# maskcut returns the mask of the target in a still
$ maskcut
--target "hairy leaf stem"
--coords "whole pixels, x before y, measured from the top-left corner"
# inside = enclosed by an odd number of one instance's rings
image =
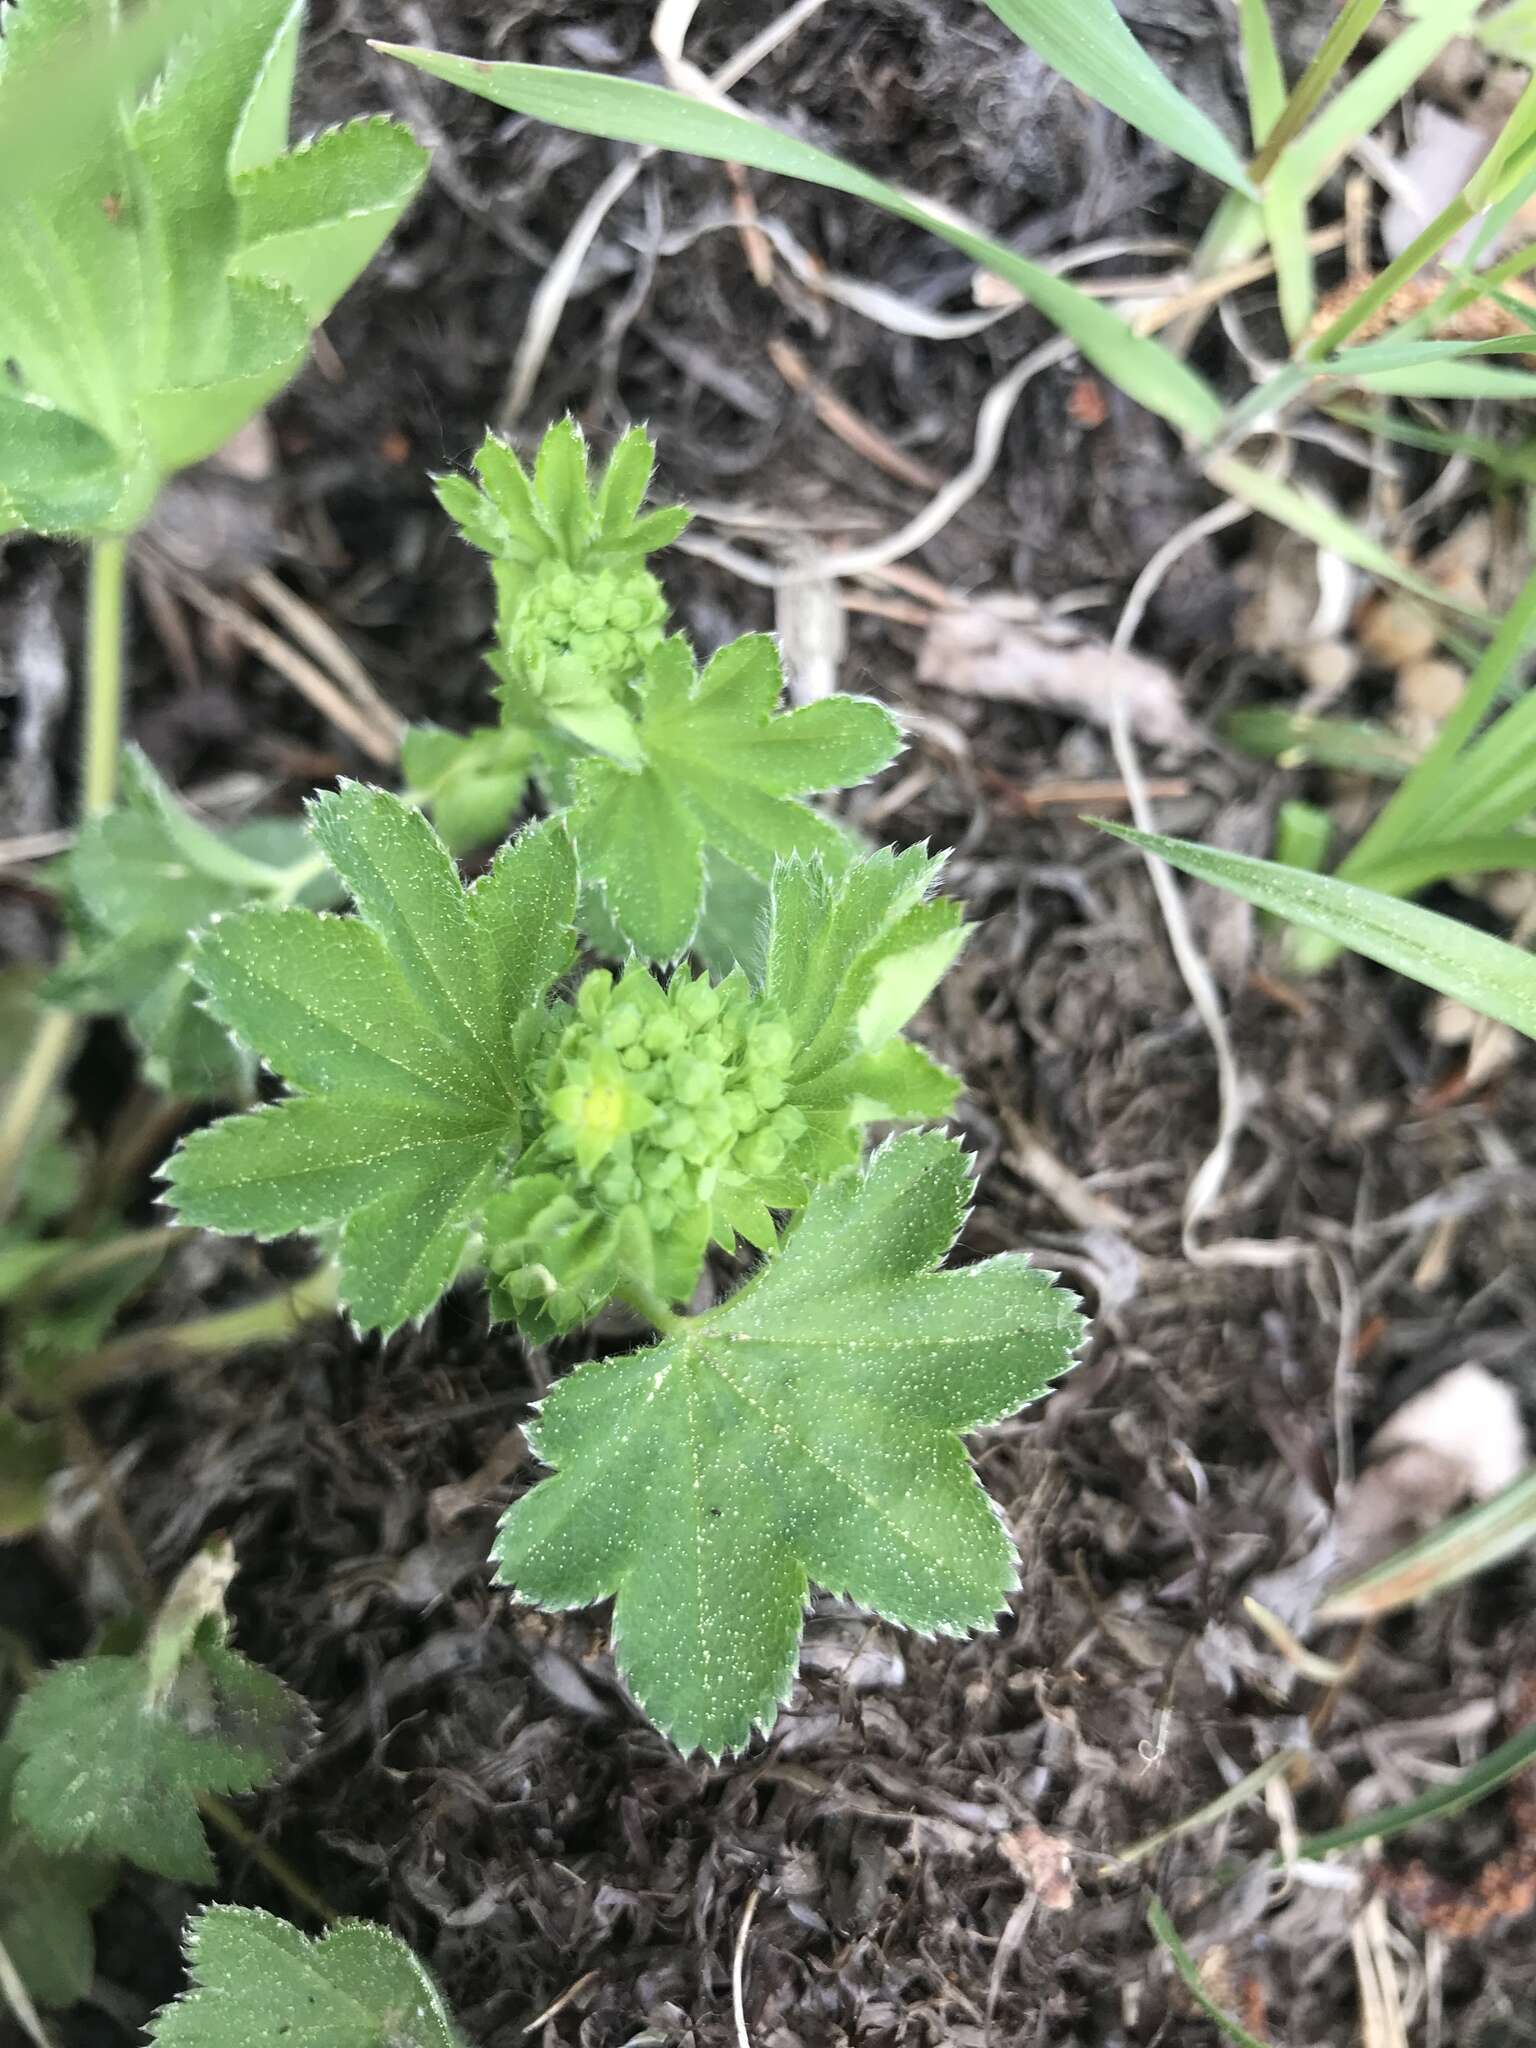
[[[291,1287],[235,1309],[131,1333],[73,1362],[36,1393],[37,1404],[51,1407],[154,1372],[176,1370],[259,1343],[282,1340],[302,1324],[334,1313],[338,1302],[335,1269],[325,1263]]]

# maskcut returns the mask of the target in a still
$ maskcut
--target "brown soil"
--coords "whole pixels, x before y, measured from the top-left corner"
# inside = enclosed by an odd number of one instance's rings
[[[979,1467],[1024,1550],[1024,1589],[998,1634],[961,1645],[915,1641],[824,1603],[811,1624],[805,1682],[771,1738],[721,1768],[681,1762],[625,1702],[596,1616],[538,1617],[489,1590],[483,1561],[498,1507],[533,1476],[511,1433],[560,1359],[529,1358],[468,1289],[385,1349],[335,1329],[200,1375],[103,1399],[90,1412],[140,1547],[163,1583],[214,1530],[235,1538],[238,1640],[306,1694],[324,1729],[320,1749],[248,1818],[337,1909],[385,1921],[418,1947],[479,2048],[508,2048],[563,1993],[545,2043],[732,2043],[731,1959],[749,1910],[745,2013],[756,2046],[1214,2042],[1145,1928],[1155,1888],[1231,2010],[1287,2048],[1356,2039],[1355,1890],[1275,1887],[1263,1870],[1286,1804],[1255,1802],[1129,1868],[1113,1852],[1193,1812],[1280,1746],[1314,1743],[1290,1798],[1303,1831],[1409,1795],[1518,1721],[1517,1680],[1536,1669],[1529,1567],[1516,1563],[1380,1631],[1336,1699],[1298,1675],[1243,1617],[1246,1591],[1280,1607],[1328,1532],[1339,1456],[1438,1371],[1477,1356],[1536,1399],[1529,1257],[1536,1076],[1526,1055],[1479,1095],[1447,1100],[1456,1056],[1428,1044],[1420,991],[1347,961],[1289,1005],[1250,976],[1247,925],[1210,899],[1197,905],[1245,1069],[1263,1084],[1202,1263],[1181,1252],[1179,1203],[1214,1133],[1217,1081],[1138,859],[1059,810],[1036,816],[1018,798],[1045,779],[1114,777],[1104,735],[1054,716],[918,687],[913,624],[855,612],[841,679],[916,715],[908,757],[852,807],[888,837],[957,847],[950,879],[980,923],[927,1026],[934,1047],[963,1067],[981,1178],[972,1249],[1032,1248],[1083,1291],[1098,1318],[1086,1361],[1048,1402],[978,1442]],[[329,328],[330,349],[277,409],[269,480],[191,479],[166,514],[215,584],[268,559],[355,643],[401,712],[463,725],[484,709],[487,579],[435,510],[424,473],[464,461],[495,407],[542,268],[616,154],[414,81],[368,57],[356,32],[627,72],[646,65],[649,8],[594,0],[346,0],[314,8],[305,119],[390,104],[441,131],[430,192]],[[773,364],[777,337],[894,449],[946,476],[964,464],[982,395],[1042,332],[1027,314],[967,341],[907,340],[796,290],[758,287],[729,228],[732,186],[719,166],[662,160],[647,168],[601,232],[526,418],[530,431],[569,406],[598,438],[643,418],[661,443],[664,494],[767,515],[777,532],[848,538],[900,524],[925,496],[851,451]],[[878,171],[940,194],[1028,252],[1198,226],[1212,191],[1045,74],[984,11],[927,0],[836,1],[741,91]],[[1065,365],[1030,386],[989,489],[914,564],[949,585],[1057,595],[1104,584],[1085,625],[1107,630],[1136,568],[1209,499],[1161,425]],[[140,605],[132,729],[179,786],[254,770],[276,808],[359,758],[272,674],[201,631],[183,676]],[[945,247],[843,200],[753,177],[755,202],[825,262],[949,310],[968,304],[967,267]],[[1536,2039],[1531,1920],[1517,1912],[1430,1942],[1439,2029],[1413,2038],[1499,2047]],[[117,2048],[175,1986],[184,1891],[144,1880],[100,1915],[102,1996],[57,2025],[62,2041]],[[1190,554],[1154,608],[1145,644],[1182,673],[1194,717],[1256,686],[1233,656],[1231,549]],[[1415,1895],[1475,1894],[1479,1870],[1513,1851],[1521,1807],[1496,1798],[1387,1852],[1426,1871],[1389,1887],[1404,1943],[1427,1953]],[[82,1530],[94,1574],[33,1544],[6,1554],[0,1616],[46,1657],[81,1647],[111,1542]],[[1213,0],[1141,0],[1125,10],[1188,89],[1236,124],[1230,11]],[[1177,766],[1193,789],[1165,812],[1174,827],[1262,850],[1276,778],[1211,746]],[[146,1311],[162,1317],[245,1297],[288,1257],[220,1243],[183,1253]],[[699,556],[672,558],[683,621],[705,645],[775,622],[770,596]],[[0,616],[28,606],[77,633],[75,571],[39,545],[11,545],[0,568]],[[67,814],[66,714],[51,700],[30,740],[29,831]],[[1067,1215],[1022,1165],[1026,1125],[1125,1219],[1113,1229]],[[130,1080],[122,1045],[98,1030],[75,1080],[86,1113],[102,1118]],[[33,896],[0,890],[0,940],[32,955],[47,932]],[[741,0],[696,42],[707,65],[778,11]],[[289,1909],[248,1856],[225,1851],[221,1896]],[[1221,1245],[1293,1238],[1307,1257],[1254,1267]],[[1303,43],[1331,9],[1282,10]]]

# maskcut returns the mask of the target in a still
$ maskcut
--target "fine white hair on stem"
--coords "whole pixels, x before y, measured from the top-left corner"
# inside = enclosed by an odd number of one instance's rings
[[[1214,979],[1191,931],[1183,894],[1167,864],[1151,854],[1144,855],[1175,961],[1216,1057],[1220,1107],[1215,1142],[1186,1189],[1182,1230],[1184,1254],[1194,1263],[1273,1267],[1292,1264],[1309,1250],[1298,1241],[1233,1239],[1211,1246],[1201,1246],[1198,1227],[1216,1204],[1229,1173],[1237,1141],[1246,1121],[1249,1093],[1233,1047]],[[1236,498],[1228,498],[1179,529],[1149,560],[1134,583],[1112,637],[1111,649],[1119,654],[1131,648],[1150,602],[1175,563],[1190,547],[1249,516],[1252,508]],[[1130,728],[1125,696],[1112,663],[1110,667],[1110,737],[1134,824],[1143,831],[1156,832],[1157,823]]]

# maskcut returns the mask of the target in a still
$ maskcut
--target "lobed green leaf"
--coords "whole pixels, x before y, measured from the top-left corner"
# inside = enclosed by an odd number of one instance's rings
[[[96,1656],[58,1666],[25,1694],[15,1713],[8,1738],[19,1759],[13,1786],[13,1812],[44,1849],[58,1855],[120,1856],[159,1875],[192,1883],[209,1883],[215,1872],[196,1803],[202,1794],[247,1792],[270,1779],[308,1732],[307,1709],[280,1681],[234,1652],[211,1623],[199,1631],[182,1666],[161,1693],[153,1689],[145,1656]]]
[[[88,1995],[94,1975],[95,1951],[91,1915],[112,1890],[116,1872],[110,1859],[87,1855],[55,1855],[44,1849],[30,1831],[16,1822],[11,1812],[11,1796],[18,1757],[13,1745],[0,1742],[0,1943],[34,2001],[47,2006],[69,2006]]]
[[[616,1596],[614,1646],[621,1671],[648,1715],[685,1751],[738,1748],[788,1695],[811,1580],[920,1631],[952,1633],[989,1626],[1017,1583],[1017,1553],[969,1465],[960,1434],[1010,1414],[1068,1366],[1084,1330],[1072,1298],[1015,1254],[956,1271],[936,1271],[963,1225],[971,1184],[962,1147],[935,1132],[890,1141],[863,1172],[851,1171],[818,1191],[785,1249],[721,1309],[681,1324],[650,1350],[580,1366],[545,1401],[530,1443],[553,1472],[508,1511],[496,1549],[499,1576],[524,1598],[558,1609]]]
[[[121,800],[113,810],[87,822],[57,870],[81,939],[77,955],[50,978],[45,991],[52,1002],[91,1014],[121,1014],[141,1049],[149,1077],[169,1092],[191,1098],[245,1093],[250,1083],[250,1064],[218,1021],[204,1009],[193,967],[197,932],[212,920],[249,903],[271,902],[285,894],[290,869],[247,852],[239,834],[218,835],[197,822],[174,798],[138,748],[123,755]],[[272,833],[270,850],[280,855],[295,850]],[[326,885],[317,876],[311,888],[323,897]]]
[[[575,770],[571,820],[585,876],[602,885],[608,912],[629,942],[645,957],[663,961],[679,957],[694,937],[704,899],[706,848],[766,882],[780,859],[821,856],[833,867],[842,866],[845,844],[838,828],[797,800],[811,792],[853,786],[889,763],[900,747],[900,731],[888,712],[868,698],[837,696],[792,711],[775,713],[783,685],[778,653],[770,637],[753,634],[721,650],[699,674],[684,641],[672,638],[654,655],[641,688],[637,733],[643,764],[635,771],[609,761],[586,761]]]
[[[183,1999],[162,2009],[150,2023],[150,2036],[158,2048],[266,2048],[279,2039],[289,2048],[463,2048],[436,1985],[413,1953],[386,1929],[359,1922],[340,1922],[315,1940],[278,1918],[253,1908],[209,1906],[191,1924],[187,1939],[190,1984]]]
[[[0,362],[0,520],[49,532],[124,533],[142,521],[165,475],[209,454],[298,370],[312,326],[352,282],[423,179],[426,156],[404,131],[383,123],[363,123],[287,158],[288,105],[302,0],[196,1],[125,21],[116,0],[25,0],[5,14],[0,56],[0,135],[26,127],[33,93],[59,98],[62,60],[84,47],[85,108],[66,111],[73,147],[42,146],[0,184]]]
[[[213,1013],[302,1094],[192,1134],[163,1169],[177,1213],[204,1227],[271,1238],[303,1229],[337,1239],[342,1298],[361,1326],[391,1330],[432,1308],[459,1269],[493,1180],[520,1143],[527,1076],[518,1033],[572,959],[577,882],[570,841],[558,823],[546,823],[503,848],[489,873],[469,892],[427,821],[397,798],[350,783],[311,807],[311,828],[353,893],[360,915],[341,919],[298,909],[247,912],[220,920],[198,943],[195,967]]]

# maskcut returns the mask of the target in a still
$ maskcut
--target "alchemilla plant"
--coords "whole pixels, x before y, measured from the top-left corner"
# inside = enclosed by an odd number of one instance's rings
[[[688,968],[594,967],[571,983],[581,866],[565,819],[555,816],[515,837],[470,888],[423,817],[398,797],[352,784],[314,801],[309,831],[356,904],[353,916],[261,906],[218,918],[199,940],[194,969],[213,1017],[290,1085],[287,1097],[194,1133],[167,1166],[171,1200],[183,1222],[270,1237],[308,1230],[334,1251],[342,1299],[359,1325],[389,1331],[426,1314],[461,1273],[485,1271],[492,1314],[548,1339],[622,1301],[659,1333],[656,1346],[576,1369],[546,1404],[538,1440],[556,1472],[507,1518],[498,1566],[522,1596],[567,1606],[617,1593],[616,1654],[647,1710],[681,1746],[722,1753],[768,1722],[786,1690],[812,1579],[918,1628],[960,1630],[989,1622],[1013,1583],[1012,1549],[965,1461],[959,1433],[1012,1411],[1067,1364],[1081,1332],[1072,1300],[1017,1255],[949,1275],[935,1270],[964,1221],[969,1167],[953,1138],[915,1133],[860,1163],[865,1127],[942,1115],[958,1083],[901,1033],[964,941],[958,907],[933,893],[939,864],[920,851],[860,857],[835,877],[795,857],[777,867],[761,965],[717,980]],[[686,1315],[713,1245],[762,1253],[760,1272],[723,1307]]]
[[[556,1610],[613,1599],[615,1662],[645,1714],[685,1753],[739,1751],[788,1698],[814,1587],[932,1635],[989,1627],[1018,1583],[1016,1547],[970,1464],[963,1438],[1036,1398],[1073,1358],[1083,1327],[1073,1298],[1016,1253],[947,1268],[970,1203],[971,1161],[942,1129],[961,1082],[906,1034],[966,940],[930,850],[870,848],[813,799],[863,783],[899,753],[900,729],[881,704],[850,695],[788,707],[777,647],[758,633],[700,657],[674,622],[655,560],[688,524],[685,507],[647,508],[655,449],[634,427],[598,471],[573,420],[554,424],[528,463],[492,435],[467,475],[437,480],[441,504],[487,561],[497,603],[485,722],[466,734],[420,725],[403,742],[400,791],[343,780],[290,820],[211,830],[118,737],[125,544],[170,475],[213,450],[295,372],[313,329],[395,222],[423,175],[424,153],[393,123],[365,120],[291,149],[287,127],[302,0],[170,0],[173,33],[141,84],[122,78],[78,155],[0,193],[0,525],[84,538],[93,565],[81,828],[55,875],[70,942],[52,974],[8,1001],[33,1038],[0,1098],[0,1294],[22,1335],[0,1424],[0,1538],[37,1527],[69,1437],[58,1418],[125,1299],[151,1275],[169,1232],[122,1231],[88,1195],[59,1089],[80,1014],[118,1016],[155,1087],[219,1109],[164,1164],[166,1199],[180,1225],[265,1240],[308,1235],[321,1264],[270,1323],[339,1302],[359,1330],[393,1334],[465,1282],[533,1344],[591,1331],[528,1429],[543,1470],[502,1520],[493,1569],[516,1597]],[[223,1602],[234,1559],[217,1547],[107,1643],[24,1684],[0,1743],[0,1948],[24,1997],[65,2004],[91,1982],[91,1916],[126,1861],[168,1879],[207,1883],[222,1797],[266,1784],[310,1737],[304,1704],[234,1648]],[[192,1930],[190,1991],[151,2030],[181,2048],[258,2039],[450,2046],[459,2039],[421,1965],[380,1929],[338,1925],[314,1942],[269,1916],[211,1907]],[[130,37],[116,0],[29,0],[0,16],[0,116],[56,81],[72,36]],[[167,1341],[216,1347],[220,1320]]]
[[[96,536],[128,534],[142,521],[167,476],[211,453],[298,371],[313,331],[382,243],[425,175],[426,154],[400,124],[370,117],[327,132],[293,151],[288,119],[304,0],[235,0],[183,9],[185,24],[145,93],[116,93],[103,120],[85,123],[65,169],[46,180],[7,179],[0,212],[0,527]],[[5,9],[0,54],[0,117],[52,83],[59,59],[118,32],[120,0],[20,0]]]
[[[662,584],[646,560],[684,531],[687,508],[641,509],[654,466],[654,446],[641,427],[627,432],[594,485],[581,432],[567,419],[545,434],[530,474],[505,442],[489,435],[475,459],[479,485],[457,475],[438,480],[439,499],[468,541],[488,555],[497,594],[497,641],[487,658],[497,682],[501,722],[460,739],[420,727],[407,736],[404,761],[416,795],[460,850],[506,827],[531,776],[568,819],[581,862],[584,928],[610,946],[665,963],[689,952],[726,967],[753,950],[777,862],[798,854],[838,873],[858,851],[852,836],[805,801],[814,794],[852,787],[889,764],[900,748],[900,731],[887,711],[871,699],[845,695],[788,711],[780,709],[784,680],[776,647],[765,635],[746,636],[700,667],[685,637],[668,633],[669,612]]]

